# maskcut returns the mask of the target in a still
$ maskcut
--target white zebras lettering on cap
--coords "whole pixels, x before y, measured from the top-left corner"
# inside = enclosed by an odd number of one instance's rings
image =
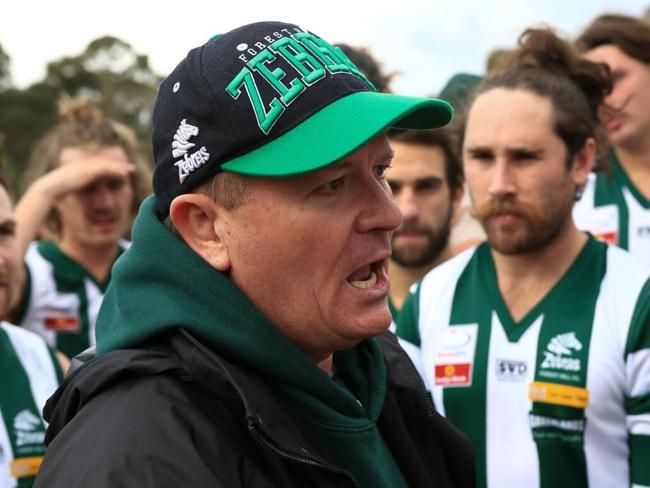
[[[199,128],[187,123],[185,118],[183,119],[173,138],[172,147],[172,154],[174,158],[177,158],[187,154],[188,150],[196,145],[188,141],[190,138],[199,134]]]
[[[173,138],[172,147],[172,154],[174,158],[183,157],[183,159],[175,162],[174,166],[178,167],[179,175],[179,182],[182,184],[191,173],[206,163],[209,159],[210,155],[205,146],[188,155],[188,151],[196,145],[188,140],[192,137],[198,136],[199,132],[199,127],[187,123],[187,119],[183,119]]]

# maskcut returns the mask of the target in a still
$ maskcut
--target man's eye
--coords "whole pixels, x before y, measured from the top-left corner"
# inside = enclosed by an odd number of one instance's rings
[[[109,190],[109,191],[116,192],[122,190],[126,185],[126,180],[124,179],[119,179],[115,178],[117,179],[112,179],[108,180],[106,185]]]
[[[492,154],[487,152],[475,152],[470,154],[470,157],[476,160],[483,161],[488,161],[492,159]]]
[[[539,153],[521,152],[518,153],[514,154],[512,159],[514,163],[521,166],[531,164],[539,160],[540,158]]]
[[[402,184],[395,181],[392,181],[388,180],[388,184],[394,196],[396,196],[400,191],[402,187]]]
[[[375,174],[375,176],[379,179],[385,179],[386,173],[386,171],[391,167],[388,165],[381,165],[373,167],[373,170]]]
[[[82,195],[86,196],[91,195],[97,191],[97,185],[96,183],[92,183],[90,184],[85,186],[80,189],[79,192]]]
[[[0,238],[7,238],[15,236],[16,227],[16,223],[10,220],[9,221],[5,221],[0,224]]]
[[[436,179],[437,180],[424,180],[416,182],[415,187],[415,192],[423,193],[437,190],[441,185],[441,181]]]
[[[324,190],[328,192],[333,192],[340,188],[343,184],[345,180],[341,177],[334,180],[332,180],[326,183],[323,187]]]

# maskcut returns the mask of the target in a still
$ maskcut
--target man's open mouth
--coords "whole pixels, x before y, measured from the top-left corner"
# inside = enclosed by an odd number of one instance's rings
[[[378,273],[380,272],[385,260],[379,260],[360,268],[347,277],[347,281],[352,285],[359,288],[366,289],[374,287],[377,283],[378,279]]]

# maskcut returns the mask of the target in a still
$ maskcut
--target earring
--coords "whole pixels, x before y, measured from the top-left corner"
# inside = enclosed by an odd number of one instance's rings
[[[585,185],[578,185],[575,190],[574,200],[577,201],[579,201],[582,197],[584,193],[585,187]]]

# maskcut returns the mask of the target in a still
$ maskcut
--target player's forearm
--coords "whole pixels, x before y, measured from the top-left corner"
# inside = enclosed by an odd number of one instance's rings
[[[47,218],[58,195],[55,188],[46,176],[33,183],[25,192],[15,208],[16,234],[19,256],[23,260],[28,246],[38,235]]]

